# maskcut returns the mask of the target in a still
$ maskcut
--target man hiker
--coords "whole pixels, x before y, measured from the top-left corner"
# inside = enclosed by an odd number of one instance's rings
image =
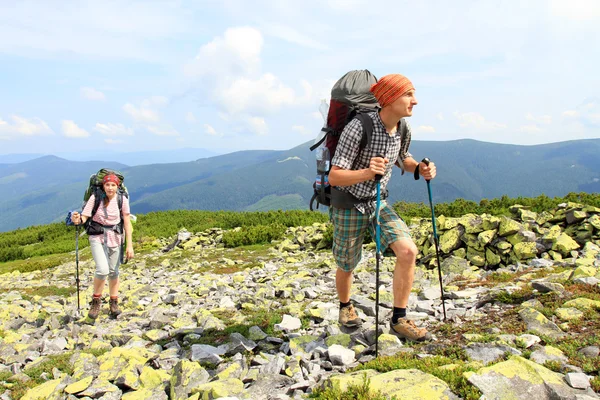
[[[338,266],[336,273],[336,288],[340,302],[339,323],[350,328],[362,324],[350,300],[352,273],[361,258],[363,241],[367,228],[375,238],[375,223],[376,175],[382,175],[380,182],[382,195],[380,211],[381,249],[391,248],[397,258],[393,275],[393,314],[390,324],[391,331],[401,337],[413,341],[420,341],[428,338],[427,330],[416,326],[413,321],[406,319],[406,311],[413,282],[416,258],[418,250],[411,238],[407,225],[384,200],[387,195],[385,188],[391,177],[394,163],[404,171],[413,172],[417,180],[419,174],[428,180],[435,178],[436,170],[434,163],[427,165],[417,162],[408,151],[410,144],[410,129],[407,124],[400,124],[401,119],[412,115],[413,108],[417,103],[414,86],[409,79],[399,74],[390,74],[382,78],[370,88],[382,109],[368,114],[372,119],[374,127],[370,145],[361,150],[359,146],[362,136],[361,122],[355,118],[343,130],[333,158],[328,182],[337,190],[332,191],[332,205],[330,215],[334,227],[333,240],[333,254]],[[334,200],[335,192],[356,199],[353,207],[337,208]],[[408,131],[402,143],[400,130],[403,125]]]
[[[93,285],[93,296],[88,317],[95,320],[99,314],[101,306],[101,299],[107,277],[108,277],[110,298],[109,303],[109,315],[115,319],[121,312],[118,305],[119,275],[119,268],[121,257],[123,234],[116,229],[122,222],[126,238],[126,258],[131,260],[134,256],[132,241],[132,227],[130,219],[130,208],[128,196],[122,196],[122,210],[119,209],[117,193],[121,180],[114,174],[107,174],[102,181],[102,199],[96,213],[92,215],[96,195],[92,194],[81,213],[75,212],[71,216],[74,225],[84,224],[88,218],[92,218],[91,224],[94,224],[95,234],[88,232],[91,251],[96,267]]]

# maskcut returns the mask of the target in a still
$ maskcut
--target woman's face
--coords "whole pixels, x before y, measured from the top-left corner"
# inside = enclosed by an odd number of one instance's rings
[[[111,197],[115,195],[117,191],[118,187],[114,182],[108,182],[103,185],[103,187],[105,192],[108,197]]]

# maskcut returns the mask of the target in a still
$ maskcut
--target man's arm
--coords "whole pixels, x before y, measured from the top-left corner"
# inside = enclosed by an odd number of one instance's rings
[[[329,175],[329,182],[331,186],[351,186],[355,184],[374,179],[377,174],[383,175],[386,171],[386,165],[389,161],[387,158],[375,157],[370,160],[369,168],[357,170],[347,170],[334,165],[331,169]]]
[[[404,170],[409,172],[414,173],[415,169],[419,166],[419,173],[424,179],[429,180],[435,178],[436,174],[436,168],[434,163],[430,161],[429,165],[422,163],[417,162],[414,158],[408,157],[403,160],[403,164]]]

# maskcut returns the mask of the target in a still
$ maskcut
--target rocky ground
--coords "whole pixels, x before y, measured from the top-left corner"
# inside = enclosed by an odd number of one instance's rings
[[[81,253],[81,314],[77,309],[73,261],[51,269],[22,274],[15,272],[0,276],[0,399],[283,399],[333,395],[368,380],[370,388],[384,398],[417,399],[594,399],[600,387],[600,339],[595,337],[600,325],[600,209],[567,204],[541,215],[516,206],[514,218],[469,215],[462,218],[439,218],[439,226],[447,321],[443,321],[441,297],[435,261],[430,221],[412,221],[411,232],[422,252],[410,304],[409,317],[431,330],[434,339],[426,343],[405,343],[389,333],[393,260],[386,257],[381,268],[379,358],[375,359],[375,277],[374,244],[365,244],[363,260],[356,271],[352,298],[365,324],[356,330],[341,329],[337,324],[338,306],[335,291],[335,272],[330,251],[316,251],[327,235],[325,223],[289,229],[286,240],[268,245],[224,250],[219,228],[199,233],[180,232],[177,238],[165,238],[142,244],[137,259],[122,267],[122,314],[116,319],[109,319],[107,302],[95,323],[86,319],[93,268],[88,249]]]

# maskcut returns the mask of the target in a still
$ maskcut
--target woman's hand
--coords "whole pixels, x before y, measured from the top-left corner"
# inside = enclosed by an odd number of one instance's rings
[[[74,225],[80,225],[81,223],[81,216],[79,212],[76,211],[71,214],[71,221],[72,221]]]
[[[130,260],[134,258],[134,252],[133,247],[130,243],[126,248],[126,256],[127,260]]]

